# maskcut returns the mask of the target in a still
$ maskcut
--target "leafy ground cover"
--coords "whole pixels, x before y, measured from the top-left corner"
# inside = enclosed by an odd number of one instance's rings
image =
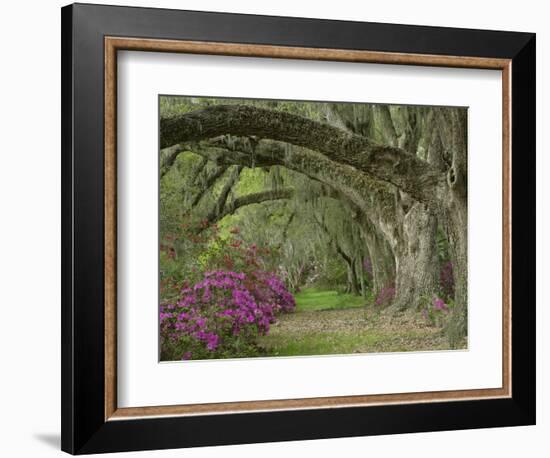
[[[268,356],[291,356],[410,351],[449,350],[448,342],[441,328],[433,326],[416,313],[405,313],[398,316],[382,312],[373,305],[366,305],[363,298],[347,294],[340,294],[335,291],[326,291],[315,289],[306,289],[296,295],[296,312],[281,316],[277,324],[272,327],[268,335],[259,337],[258,344]],[[456,348],[467,348],[465,338]]]

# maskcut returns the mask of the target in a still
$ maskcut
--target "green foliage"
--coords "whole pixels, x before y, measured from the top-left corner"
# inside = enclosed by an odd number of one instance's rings
[[[323,266],[313,283],[316,288],[329,290],[334,289],[341,292],[345,289],[347,280],[347,272],[346,267],[342,261],[342,260],[334,256],[327,256],[323,261]]]
[[[161,348],[160,361],[176,361],[181,359],[181,355],[188,354],[192,355],[192,359],[197,360],[254,357],[261,356],[262,352],[253,340],[245,336],[235,337],[231,339],[231,346],[224,348],[223,347],[214,352],[208,350],[195,339],[189,336],[183,335],[176,340],[165,339]]]

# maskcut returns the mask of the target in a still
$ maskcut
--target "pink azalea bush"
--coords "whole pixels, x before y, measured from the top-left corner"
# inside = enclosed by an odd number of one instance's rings
[[[440,298],[434,295],[432,303],[433,310],[440,311],[448,311],[449,309],[447,304]]]
[[[227,356],[250,356],[256,353],[255,340],[258,335],[268,334],[271,323],[276,322],[276,315],[293,311],[295,307],[294,297],[287,291],[283,282],[274,274],[262,271],[256,271],[250,274],[219,270],[205,273],[204,278],[192,287],[183,288],[177,301],[160,306],[161,360],[217,358]]]
[[[395,296],[395,286],[392,284],[382,288],[378,294],[375,300],[375,305],[379,307],[384,307],[389,306],[392,302]]]
[[[296,305],[294,297],[288,290],[285,284],[280,277],[270,272],[259,270],[251,273],[248,277],[253,281],[248,285],[252,293],[258,302],[272,304],[275,314],[281,313],[289,313],[294,311]]]
[[[448,321],[449,313],[451,310],[451,304],[447,304],[444,300],[436,295],[433,295],[431,300],[426,300],[422,309],[422,314],[425,320],[429,322],[431,325],[443,327],[446,323]]]
[[[207,220],[197,221],[184,220],[174,232],[164,234],[161,240],[160,247],[161,262],[160,289],[161,304],[176,301],[182,288],[187,287],[201,281],[205,272],[220,270],[238,272],[243,272],[248,275],[258,270],[269,271],[276,270],[278,265],[278,255],[276,247],[261,247],[255,244],[247,244],[242,238],[238,227],[231,228],[228,232],[223,233],[216,224],[210,225]],[[178,257],[176,248],[179,244],[180,257]]]

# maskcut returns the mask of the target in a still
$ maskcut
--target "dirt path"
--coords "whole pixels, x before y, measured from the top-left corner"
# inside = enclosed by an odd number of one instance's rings
[[[299,311],[281,317],[278,323],[272,326],[269,335],[261,338],[259,344],[268,354],[282,356],[384,352],[441,350],[450,349],[447,340],[439,328],[429,326],[420,318],[414,315],[402,315],[398,317],[377,313],[363,307],[345,309],[310,311]]]

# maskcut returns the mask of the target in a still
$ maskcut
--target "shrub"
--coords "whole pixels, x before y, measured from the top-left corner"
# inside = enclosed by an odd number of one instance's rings
[[[220,270],[239,272],[243,272],[248,275],[257,270],[269,270],[269,266],[274,265],[277,258],[277,253],[275,249],[268,247],[260,247],[255,244],[248,244],[240,238],[240,231],[237,227],[231,229],[223,236],[217,224],[209,225],[207,221],[190,222],[186,221],[180,224],[176,233],[164,234],[161,240],[160,249],[160,260],[161,272],[160,291],[161,303],[165,304],[176,301],[183,284],[193,285],[201,280],[205,272]]]
[[[448,299],[447,303],[440,297],[433,295],[430,300],[429,296],[425,296],[420,302],[421,312],[424,318],[430,325],[440,327],[447,339],[451,348],[456,348],[460,346],[467,334],[467,311],[466,307],[457,305],[452,299]]]
[[[248,288],[255,298],[258,303],[265,303],[272,304],[275,315],[280,312],[287,313],[293,312],[296,306],[295,299],[293,295],[288,291],[283,281],[276,275],[272,273],[263,271],[255,271],[247,277],[251,280],[246,282]]]
[[[176,302],[160,306],[161,359],[166,360],[189,359],[202,359],[225,357],[250,356],[256,353],[255,340],[258,335],[265,334],[269,331],[270,324],[274,322],[278,313],[293,311],[295,306],[294,298],[286,289],[283,283],[274,274],[258,271],[251,275],[229,271],[206,272],[203,279],[190,288],[183,288],[179,298]]]
[[[447,314],[449,313],[450,309],[449,305],[445,303],[443,299],[440,298],[434,294],[431,298],[427,295],[423,296],[420,301],[421,313],[425,320],[434,326],[442,327],[446,320]]]
[[[382,288],[379,292],[375,300],[375,305],[381,307],[385,307],[391,304],[395,296],[395,286],[392,284]]]

